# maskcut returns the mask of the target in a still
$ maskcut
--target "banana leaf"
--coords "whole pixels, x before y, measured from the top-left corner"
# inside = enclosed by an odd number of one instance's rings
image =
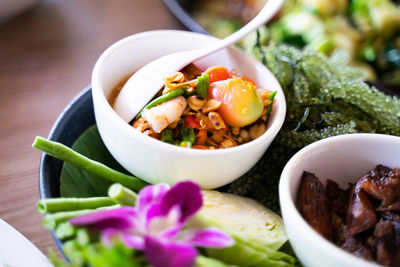
[[[83,197],[106,196],[108,188],[112,183],[100,178],[80,168],[78,168],[66,162],[64,162],[61,173],[60,182],[60,191],[62,197]],[[96,125],[93,125],[86,130],[75,142],[72,147],[72,149],[82,154],[91,159],[102,163],[113,169],[129,174],[111,155],[104,144],[101,138]]]

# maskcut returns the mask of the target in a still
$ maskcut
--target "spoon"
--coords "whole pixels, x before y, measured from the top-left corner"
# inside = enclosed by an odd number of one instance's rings
[[[114,109],[121,118],[125,121],[130,122],[154,96],[160,90],[163,85],[163,77],[180,70],[181,69],[194,61],[231,45],[235,43],[267,22],[277,13],[284,1],[285,0],[268,0],[266,4],[260,12],[247,24],[239,30],[229,36],[206,47],[198,49],[169,54],[147,64],[130,77],[121,90],[116,99],[114,105]]]

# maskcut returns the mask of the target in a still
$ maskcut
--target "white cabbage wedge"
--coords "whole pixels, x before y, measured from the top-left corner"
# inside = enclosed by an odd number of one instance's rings
[[[235,244],[229,248],[219,249],[206,249],[206,255],[219,260],[225,263],[240,266],[256,267],[271,266],[295,266],[297,262],[295,258],[285,253],[277,250],[287,241],[287,237],[281,217],[252,199],[212,190],[203,190],[203,207],[196,217],[190,223],[198,227],[204,227],[215,226],[221,229],[234,238]]]

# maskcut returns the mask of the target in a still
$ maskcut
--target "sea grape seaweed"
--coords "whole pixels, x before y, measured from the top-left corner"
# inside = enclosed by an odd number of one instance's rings
[[[363,71],[348,65],[348,58],[345,52],[338,51],[333,53],[330,57],[310,48],[300,49],[285,45],[263,45],[258,42],[245,50],[266,65],[276,77],[283,88],[287,102],[287,113],[284,124],[277,137],[257,165],[246,174],[225,188],[228,192],[251,197],[256,199],[275,211],[279,212],[278,185],[280,175],[286,163],[294,153],[308,144],[327,137],[344,134],[360,132],[378,133],[396,135],[400,135],[400,101],[398,97],[389,96],[364,82],[366,76]],[[307,119],[303,118],[307,109]]]

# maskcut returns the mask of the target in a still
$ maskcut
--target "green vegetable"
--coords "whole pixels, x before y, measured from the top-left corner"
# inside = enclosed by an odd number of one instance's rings
[[[186,127],[185,125],[181,124],[180,127],[180,133],[182,140],[182,141],[186,141],[191,143],[191,144],[195,143],[195,138],[194,129],[191,127]]]
[[[127,175],[112,169],[98,162],[92,160],[74,151],[68,147],[60,143],[47,140],[47,139],[37,136],[32,146],[48,154],[53,157],[70,163],[76,166],[84,169],[90,172],[95,174],[104,179],[112,182],[119,183],[132,189],[135,191],[138,191],[148,184],[138,178],[133,176]]]
[[[77,210],[73,211],[66,211],[50,214],[44,217],[43,222],[43,223],[47,228],[51,230],[55,230],[60,224],[65,222],[75,217],[87,214],[96,210],[100,210],[118,207],[120,205],[113,205],[115,206],[100,207],[102,208],[94,209]]]
[[[125,187],[120,184],[114,184],[109,188],[108,193],[109,197],[119,204],[123,206],[135,206],[137,195],[136,193]]]
[[[180,87],[176,89],[165,94],[160,96],[149,103],[141,110],[135,118],[135,120],[139,119],[145,109],[151,109],[151,108],[168,101],[185,93],[185,89],[184,87]]]
[[[111,266],[116,267],[144,267],[149,265],[143,260],[143,256],[140,253],[129,248],[120,243],[116,243],[111,246],[104,245],[99,242],[82,246],[76,239],[65,241],[63,248],[63,252],[70,261],[70,263],[58,258],[57,254],[53,251],[50,251],[50,260],[53,265],[59,267],[107,267]]]
[[[181,141],[179,144],[179,146],[183,147],[190,148],[192,147],[192,143],[189,141]]]
[[[196,89],[197,87],[197,92],[198,96],[202,97],[203,98],[207,98],[209,87],[209,76],[208,74],[204,74],[202,75],[197,77],[197,84]]]
[[[144,267],[149,266],[144,259],[143,255],[139,252],[126,247],[122,244],[114,244],[111,248],[101,244],[95,244],[97,245],[87,247],[83,250],[83,254],[85,258],[88,262],[89,266],[98,267],[107,267],[111,266],[116,267]]]
[[[111,246],[107,246],[98,242],[99,243],[89,244],[82,247],[76,240],[72,240],[72,242],[68,244],[64,251],[67,257],[73,261],[67,264],[64,262],[59,265],[54,266],[77,267],[111,267],[109,266],[118,267],[141,267],[150,266],[142,259],[144,258],[141,253],[125,246],[120,243],[115,243]],[[57,262],[56,258],[52,263]]]
[[[80,247],[79,243],[74,239],[64,242],[63,247],[63,251],[66,257],[73,262],[73,265],[71,266],[84,266],[85,259],[84,261],[84,259],[79,251]]]
[[[55,233],[56,237],[62,240],[65,239],[75,236],[77,230],[76,227],[73,226],[67,222],[62,222],[64,223],[60,223],[55,230]]]
[[[311,143],[324,138],[341,134],[360,132],[372,132],[396,135],[400,135],[400,102],[399,98],[386,95],[375,88],[369,86],[363,82],[365,77],[361,70],[348,66],[348,58],[345,53],[335,53],[329,58],[314,50],[308,49],[299,49],[284,45],[256,46],[247,49],[259,60],[264,62],[277,78],[285,92],[287,104],[287,115],[283,126],[277,137],[257,165],[239,179],[224,188],[228,192],[253,198],[259,201],[276,212],[280,212],[278,190],[279,177],[287,161],[301,148]],[[296,128],[300,123],[301,127]]]
[[[161,133],[161,141],[166,142],[172,144],[174,143],[173,131],[172,130],[167,128],[168,129],[163,130]]]
[[[43,214],[46,213],[51,213],[63,211],[69,211],[87,209],[93,209],[105,206],[110,206],[116,204],[114,200],[109,197],[95,197],[91,198],[53,198],[41,199],[37,204],[37,208],[39,212]]]
[[[220,228],[234,238],[235,244],[231,247],[220,249],[206,249],[206,255],[219,260],[225,263],[246,267],[247,266],[293,266],[298,262],[295,258],[277,250],[287,241],[287,239],[282,220],[278,215],[263,206],[254,200],[212,190],[203,190],[203,199],[204,203],[200,212],[191,223],[195,226],[215,226]]]
[[[43,224],[49,229],[51,230],[55,230],[61,223],[64,223],[70,219],[71,219],[75,217],[90,213],[94,211],[93,209],[85,209],[87,210],[67,211],[63,212],[59,212],[45,216],[43,220]]]
[[[306,120],[309,114],[309,109],[310,111],[309,107],[307,107],[304,112],[303,116],[298,123],[296,127],[293,131],[295,131],[295,132],[299,130],[301,126]]]
[[[196,257],[195,267],[235,267],[235,265],[233,265],[227,264],[223,262],[213,258],[202,256],[204,255],[200,255]]]
[[[84,169],[75,166],[67,162],[63,162],[60,177],[60,193],[61,197],[73,197],[82,198],[103,196],[107,196],[108,187],[113,183],[104,179],[93,173],[89,172]],[[102,140],[95,124],[94,124],[82,133],[75,141],[72,145],[71,149],[84,156],[107,166],[114,170],[129,174],[113,157],[105,146]]]
[[[81,267],[81,265],[77,263],[66,262],[65,260],[59,258],[57,253],[51,248],[49,250],[49,260],[54,266],[59,267]]]
[[[77,241],[79,245],[83,247],[88,245],[97,241],[99,241],[99,235],[98,231],[91,229],[79,228],[76,233],[76,243]]]
[[[271,102],[268,106],[267,104],[266,110],[267,108],[267,115],[271,114],[273,105],[273,102],[276,95],[277,91],[273,91],[275,92],[270,93],[267,98],[267,100],[270,100]]]

